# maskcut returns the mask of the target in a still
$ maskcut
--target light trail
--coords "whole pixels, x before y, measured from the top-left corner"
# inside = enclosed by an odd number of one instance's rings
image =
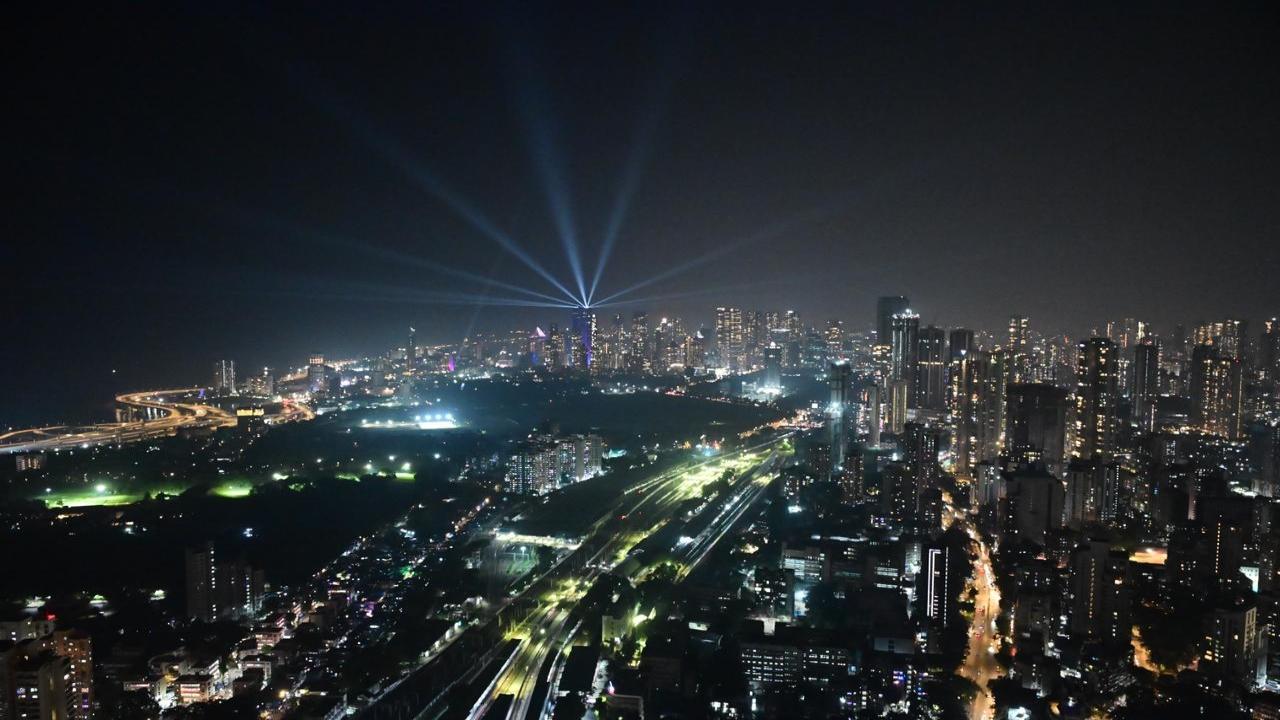
[[[529,37],[521,24],[506,23],[504,27],[508,36],[506,44],[509,73],[509,88],[516,94],[514,103],[524,129],[525,142],[548,204],[551,217],[562,246],[578,291],[574,301],[583,306],[588,305],[588,294],[579,251],[578,236],[571,194],[564,171],[564,154],[559,141],[560,135],[550,108],[549,90],[544,80],[545,74],[533,69],[542,66],[538,56],[528,45]]]
[[[412,154],[406,146],[380,127],[369,117],[321,86],[321,84],[295,63],[287,65],[286,73],[302,90],[305,98],[340,122],[350,133],[385,161],[403,172],[420,189],[446,206],[478,232],[492,240],[560,291],[572,302],[578,303],[579,299],[560,281],[460,193],[447,186],[442,180],[420,163],[412,159]]]
[[[734,252],[758,243],[784,235],[807,223],[830,216],[838,209],[846,194],[842,194],[837,198],[805,212],[797,214],[768,226],[740,240],[723,245],[711,251],[652,276],[616,292],[593,304],[596,306],[611,303],[635,291],[688,272]]]

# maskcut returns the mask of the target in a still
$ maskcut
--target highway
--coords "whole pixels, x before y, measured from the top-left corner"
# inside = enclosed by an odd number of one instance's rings
[[[139,441],[159,437],[171,436],[184,429],[234,427],[238,421],[233,413],[203,402],[199,396],[204,388],[180,388],[129,393],[116,396],[118,405],[159,415],[154,419],[128,422],[106,423],[80,427],[70,426],[52,426],[11,431],[0,435],[0,454],[54,451]],[[269,423],[314,419],[314,413],[304,405],[286,400],[280,414],[266,417]]]
[[[472,720],[486,718],[494,707],[509,720],[524,720],[529,716],[539,683],[548,658],[564,649],[574,636],[569,623],[572,610],[597,578],[621,564],[636,545],[665,524],[686,500],[699,496],[702,486],[718,478],[724,467],[732,466],[740,475],[776,458],[775,451],[761,458],[764,447],[779,442],[775,441],[741,451],[732,458],[726,457],[670,472],[635,486],[625,494],[622,502],[594,524],[588,536],[601,543],[578,568],[564,570],[554,581],[556,590],[521,625],[516,634],[521,643],[467,715]],[[695,543],[689,557],[698,563],[759,495],[767,483],[750,479],[748,484],[736,483],[729,500]],[[500,711],[505,696],[510,696],[510,705],[504,715]],[[595,543],[585,540],[583,545],[595,548]]]

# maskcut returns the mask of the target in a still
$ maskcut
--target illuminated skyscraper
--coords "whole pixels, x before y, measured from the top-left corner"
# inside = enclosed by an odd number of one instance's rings
[[[1031,382],[1031,354],[1029,326],[1028,317],[1015,315],[1010,318],[1007,350],[1010,376],[1010,383]]]
[[[1005,369],[1005,353],[1000,350],[992,352],[976,350],[961,357],[957,377],[957,432],[955,456],[959,473],[970,474],[979,463],[994,461],[1000,452],[1004,423],[1005,394],[1007,373]]]
[[[72,720],[89,720],[93,711],[93,675],[92,642],[88,633],[72,630],[57,630],[49,639],[52,651],[58,656],[67,659],[70,672],[68,683],[69,696],[71,701],[69,717]]]
[[[1132,386],[1132,403],[1134,423],[1141,431],[1150,432],[1155,428],[1156,407],[1159,396],[1159,376],[1161,357],[1161,348],[1159,343],[1148,337],[1134,347],[1134,361],[1133,368],[1134,380]]]
[[[214,365],[212,389],[215,396],[227,396],[236,394],[236,384],[235,365],[233,360],[219,360]]]
[[[836,475],[844,469],[847,448],[848,432],[847,422],[849,413],[849,406],[852,396],[852,369],[847,361],[837,361],[830,364],[828,375],[830,398],[827,410],[831,436],[830,444],[832,476]]]
[[[946,337],[944,331],[931,325],[919,331],[915,387],[916,397],[915,407],[936,411],[946,410],[946,384],[947,370]]]
[[[1264,322],[1262,334],[1260,340],[1259,357],[1260,373],[1264,380],[1268,380],[1272,382],[1280,382],[1280,318],[1270,318]]]
[[[906,312],[909,307],[908,297],[900,296],[883,296],[878,299],[877,304],[876,316],[877,344],[887,346],[891,344],[893,316]]]
[[[1117,369],[1117,349],[1113,342],[1105,338],[1096,337],[1080,343],[1077,361],[1076,414],[1076,441],[1075,456],[1084,459],[1110,460],[1115,451],[1118,419],[1117,409],[1119,404]]]
[[[588,308],[579,308],[572,313],[570,328],[570,345],[571,363],[573,367],[585,370],[593,368],[595,360],[593,353],[596,345],[596,336],[597,330],[595,313]]]
[[[1192,422],[1204,432],[1234,439],[1240,437],[1243,397],[1242,364],[1239,359],[1213,345],[1197,345],[1192,351],[1190,391],[1193,413]]]
[[[649,343],[649,331],[647,319],[647,315],[643,310],[632,314],[631,327],[631,371],[643,371],[648,367],[650,354]]]
[[[844,354],[844,331],[843,322],[839,320],[833,319],[828,321],[825,339],[827,355],[832,360],[842,358]]]
[[[771,343],[763,350],[764,366],[764,387],[772,391],[781,390],[781,373],[782,349],[775,343]]]
[[[1037,384],[1017,384],[1008,386],[1006,396],[1004,453],[1015,463],[1022,464],[1042,462],[1050,473],[1059,478],[1063,477],[1067,454],[1066,444],[1068,416],[1068,400],[1066,391],[1049,385]]]
[[[744,344],[742,312],[740,308],[732,307],[717,307],[716,312],[716,345],[722,367],[732,372],[743,370],[743,354]]]
[[[890,380],[905,382],[907,402],[910,407],[916,407],[915,396],[916,376],[919,353],[919,316],[908,309],[892,317]]]

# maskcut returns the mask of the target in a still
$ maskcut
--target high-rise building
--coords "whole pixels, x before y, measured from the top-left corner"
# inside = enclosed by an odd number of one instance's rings
[[[409,326],[405,357],[405,374],[412,375],[414,371],[417,356],[416,331],[413,326]]]
[[[212,385],[213,395],[218,396],[227,396],[236,394],[236,384],[235,365],[233,360],[219,360],[214,365]]]
[[[262,570],[256,570],[241,560],[219,560],[213,543],[209,542],[199,547],[185,550],[187,617],[209,622],[225,619],[252,617],[260,609],[265,585]]]
[[[1156,413],[1159,395],[1159,376],[1161,360],[1160,343],[1148,338],[1134,346],[1134,355],[1132,393],[1132,403],[1134,423],[1141,431],[1150,432],[1154,430]]]
[[[649,331],[647,314],[643,311],[633,313],[631,321],[631,370],[638,372],[648,368],[650,355],[649,340]]]
[[[834,477],[844,470],[848,439],[848,426],[849,404],[852,397],[852,369],[847,361],[837,361],[830,365],[828,375],[830,398],[828,406],[828,422],[830,430],[831,473]]]
[[[1011,383],[1031,382],[1031,349],[1029,325],[1029,320],[1026,316],[1015,315],[1010,318],[1007,349],[1008,357],[1008,368]]]
[[[877,344],[886,346],[891,345],[892,329],[892,320],[894,316],[906,312],[909,307],[908,297],[900,296],[883,296],[878,299],[876,314]]]
[[[936,411],[944,411],[947,405],[946,384],[948,361],[946,350],[946,336],[942,329],[931,325],[919,330],[915,387],[916,395],[915,407]]]
[[[1259,354],[1259,372],[1263,379],[1272,382],[1280,382],[1280,318],[1273,317],[1263,322],[1263,331],[1260,339]]]
[[[1115,452],[1119,400],[1116,356],[1117,352],[1115,344],[1106,338],[1095,337],[1080,343],[1077,361],[1076,412],[1076,441],[1075,456],[1084,459],[1109,460]]]
[[[77,707],[78,698],[72,687],[73,670],[69,659],[56,653],[44,639],[28,639],[6,650],[0,648],[0,690],[4,696],[0,698],[0,717],[22,720],[61,720],[82,716],[72,714]]]
[[[1204,432],[1232,439],[1240,437],[1243,399],[1242,365],[1239,359],[1214,345],[1198,345],[1192,350],[1190,391],[1192,406],[1192,422]]]
[[[717,307],[716,312],[716,345],[720,360],[721,366],[732,372],[743,370],[743,356],[744,344],[742,312],[740,308],[732,307]]]
[[[900,440],[900,445],[903,457],[901,463],[907,476],[907,481],[915,485],[909,494],[914,500],[914,505],[906,510],[913,521],[920,527],[931,528],[941,521],[940,517],[932,517],[929,511],[929,498],[938,493],[938,485],[941,473],[938,458],[940,446],[940,437],[937,431],[922,424],[913,422],[905,424]]]
[[[782,349],[775,343],[771,343],[763,349],[764,369],[764,386],[768,391],[781,391],[781,375]]]
[[[307,370],[307,385],[311,393],[323,393],[327,391],[327,373],[324,355],[320,353],[312,353],[309,358]]]
[[[916,407],[915,398],[916,377],[919,353],[919,315],[908,309],[893,316],[891,323],[891,360],[890,379],[906,383],[907,402],[909,407]]]
[[[957,432],[955,453],[957,468],[961,474],[969,474],[980,463],[994,461],[1000,452],[1004,425],[1005,394],[1006,386],[1005,353],[1001,350],[991,352],[979,350],[962,355],[957,372]]]
[[[1083,639],[1097,640],[1112,648],[1127,647],[1131,641],[1131,597],[1127,555],[1122,552],[1113,552],[1108,541],[1089,540],[1072,552],[1070,562],[1070,598],[1069,629],[1072,634]]]
[[[843,322],[837,319],[828,320],[825,338],[827,358],[834,360],[844,357],[844,342],[845,336]]]
[[[537,438],[519,444],[508,466],[506,478],[507,490],[518,495],[541,495],[558,488],[560,480],[560,459],[558,447],[547,439]]]
[[[1240,598],[1233,598],[1216,604],[1209,616],[1200,663],[1201,670],[1212,675],[1231,678],[1252,685],[1255,681],[1259,639],[1257,609],[1253,602]]]
[[[56,655],[67,659],[69,665],[68,694],[71,700],[69,720],[89,720],[92,714],[94,693],[93,676],[92,641],[87,633],[74,630],[60,630],[53,633],[50,639],[51,648]]]
[[[945,628],[950,623],[952,587],[955,583],[952,577],[951,548],[945,543],[931,543],[925,547],[922,553],[923,574],[925,578],[923,592],[925,615],[930,621]]]
[[[1048,471],[1057,477],[1062,477],[1068,452],[1066,445],[1069,405],[1066,392],[1053,386],[1040,384],[1015,384],[1008,386],[1006,395],[1004,451],[1011,461],[1018,464],[1043,463]]]
[[[214,545],[210,542],[199,548],[188,548],[185,553],[186,573],[186,593],[187,617],[212,622],[220,617],[220,610],[217,604],[217,560]]]
[[[572,313],[569,334],[570,340],[569,353],[572,367],[583,370],[593,369],[595,365],[594,351],[596,344],[597,335],[596,316],[594,312],[586,308],[579,308]]]

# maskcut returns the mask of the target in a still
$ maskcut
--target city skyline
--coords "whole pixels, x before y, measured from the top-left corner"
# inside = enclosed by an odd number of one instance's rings
[[[691,318],[719,304],[797,310],[809,318],[866,319],[878,295],[910,295],[928,325],[998,328],[1011,311],[1078,335],[1116,315],[1162,324],[1274,316],[1275,214],[1277,100],[1266,88],[1265,36],[1246,10],[1191,9],[1181,14],[1098,5],[1094,14],[992,7],[974,16],[909,7],[841,6],[818,28],[801,15],[778,15],[764,31],[747,11],[727,18],[694,6],[678,12],[497,13],[439,9],[428,23],[406,23],[390,12],[344,19],[344,57],[327,55],[337,9],[303,20],[268,12],[195,24],[152,18],[88,23],[78,17],[35,17],[17,52],[20,190],[7,255],[20,272],[11,292],[41,301],[10,317],[10,336],[29,338],[24,353],[6,353],[5,367],[23,404],[37,401],[25,388],[137,370],[137,383],[228,354],[276,365],[305,347],[350,356],[385,344],[413,322],[442,341],[475,327],[503,329],[545,318],[538,308],[456,304],[466,297],[511,295],[501,284],[561,295],[521,254],[577,296],[578,275],[596,298],[658,278],[630,297],[673,295],[647,307]],[[1087,16],[1102,29],[1087,46],[1071,46],[1062,27],[1079,27]],[[76,40],[51,59],[34,42],[49,31]],[[396,64],[423,46],[434,47],[449,63]],[[132,350],[156,336],[169,340],[164,360]],[[760,82],[776,73],[806,78],[804,82]]]

